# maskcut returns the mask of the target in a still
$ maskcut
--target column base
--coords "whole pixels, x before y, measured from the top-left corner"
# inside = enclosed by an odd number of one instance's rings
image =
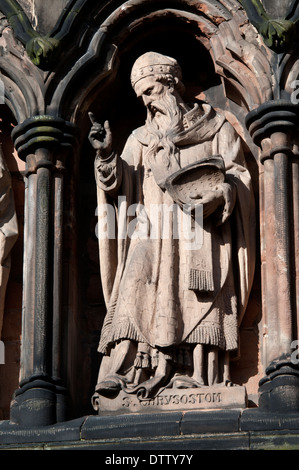
[[[274,361],[266,370],[266,376],[259,382],[259,406],[263,411],[278,412],[292,412],[294,413],[299,412],[299,366],[287,360]]]
[[[10,422],[23,426],[45,426],[55,424],[66,420],[68,398],[66,389],[60,385],[48,381],[36,379],[25,383],[16,391],[12,400],[11,405]]]

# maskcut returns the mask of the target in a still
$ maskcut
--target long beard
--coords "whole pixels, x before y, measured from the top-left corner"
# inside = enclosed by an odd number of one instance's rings
[[[150,141],[146,155],[149,160],[156,157],[159,152],[162,164],[169,168],[173,158],[179,165],[179,151],[174,142],[176,137],[183,128],[182,112],[178,104],[175,96],[167,90],[158,101],[152,102],[148,110],[146,125],[150,137]]]

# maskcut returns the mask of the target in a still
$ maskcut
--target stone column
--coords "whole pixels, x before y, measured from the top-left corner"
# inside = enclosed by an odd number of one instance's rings
[[[61,349],[61,288],[62,284],[61,271],[63,214],[63,183],[65,168],[65,162],[71,151],[75,140],[75,127],[62,119],[49,116],[36,116],[25,121],[13,130],[12,136],[19,155],[26,163],[24,254],[23,306],[20,383],[11,405],[11,420],[21,425],[49,425],[66,419],[67,403],[67,391],[61,379],[62,366]]]
[[[298,203],[299,199],[298,184],[298,142],[299,108],[289,101],[278,100],[265,103],[248,114],[246,122],[248,129],[254,141],[259,147],[260,151],[261,237],[262,283],[263,302],[264,346],[263,356],[265,364],[265,376],[260,382],[260,408],[271,411],[299,411],[299,367],[293,359],[293,341],[298,338],[298,289],[299,269],[298,236]]]

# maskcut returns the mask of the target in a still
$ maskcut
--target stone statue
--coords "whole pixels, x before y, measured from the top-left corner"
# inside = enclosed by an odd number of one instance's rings
[[[10,270],[11,261],[10,256],[11,250],[15,243],[18,235],[18,228],[15,210],[14,200],[10,174],[6,166],[2,152],[2,148],[0,148],[0,340],[2,331],[5,299],[6,291]]]
[[[254,204],[250,175],[245,165],[240,140],[231,124],[207,103],[199,102],[189,105],[183,101],[184,88],[180,68],[175,59],[153,52],[148,52],[136,60],[131,73],[131,82],[136,94],[147,108],[147,117],[145,125],[133,131],[128,140],[120,157],[113,150],[112,134],[108,122],[101,126],[90,112],[92,127],[88,138],[96,151],[95,172],[99,207],[115,208],[114,216],[105,220],[118,229],[115,237],[113,231],[105,237],[99,233],[100,266],[107,312],[101,334],[99,352],[103,354],[94,401],[98,397],[115,397],[120,391],[145,397],[154,397],[162,387],[191,388],[213,386],[218,384],[231,385],[229,368],[230,356],[238,354],[238,330],[247,303],[253,275],[255,250],[254,241]],[[190,245],[179,221],[181,215],[190,221],[193,234],[202,219],[202,242]],[[156,237],[148,234],[157,219],[150,215],[156,207],[164,209],[163,222],[167,221],[167,237],[155,226]],[[201,218],[196,216],[197,207],[202,207]]]

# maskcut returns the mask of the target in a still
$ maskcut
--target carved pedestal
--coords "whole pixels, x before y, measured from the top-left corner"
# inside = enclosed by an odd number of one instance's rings
[[[66,411],[67,391],[61,379],[61,290],[62,280],[61,276],[63,213],[63,184],[64,164],[72,145],[74,130],[73,126],[63,120],[46,116],[37,116],[24,122],[15,128],[12,136],[20,157],[26,161],[25,233],[24,242],[23,320],[20,383],[20,388],[16,390],[11,407],[11,420],[19,424],[34,425],[48,425],[66,419]]]
[[[235,386],[231,387],[221,386],[213,387],[191,388],[186,389],[176,388],[171,388],[162,390],[154,398],[146,398],[121,391],[114,399],[101,396],[97,397],[95,407],[101,415],[117,413],[150,413],[166,411],[180,411],[222,409],[237,409],[246,408],[247,402],[246,388],[242,386]]]
[[[264,359],[266,376],[260,381],[260,406],[265,409],[287,411],[299,410],[299,367],[292,359],[294,342],[298,337],[298,287],[299,272],[298,243],[299,220],[298,203],[299,199],[298,184],[298,139],[299,111],[298,106],[286,101],[279,100],[266,103],[247,115],[247,125],[254,141],[261,149],[260,159],[261,169],[260,185],[261,199],[261,243],[264,321]]]

